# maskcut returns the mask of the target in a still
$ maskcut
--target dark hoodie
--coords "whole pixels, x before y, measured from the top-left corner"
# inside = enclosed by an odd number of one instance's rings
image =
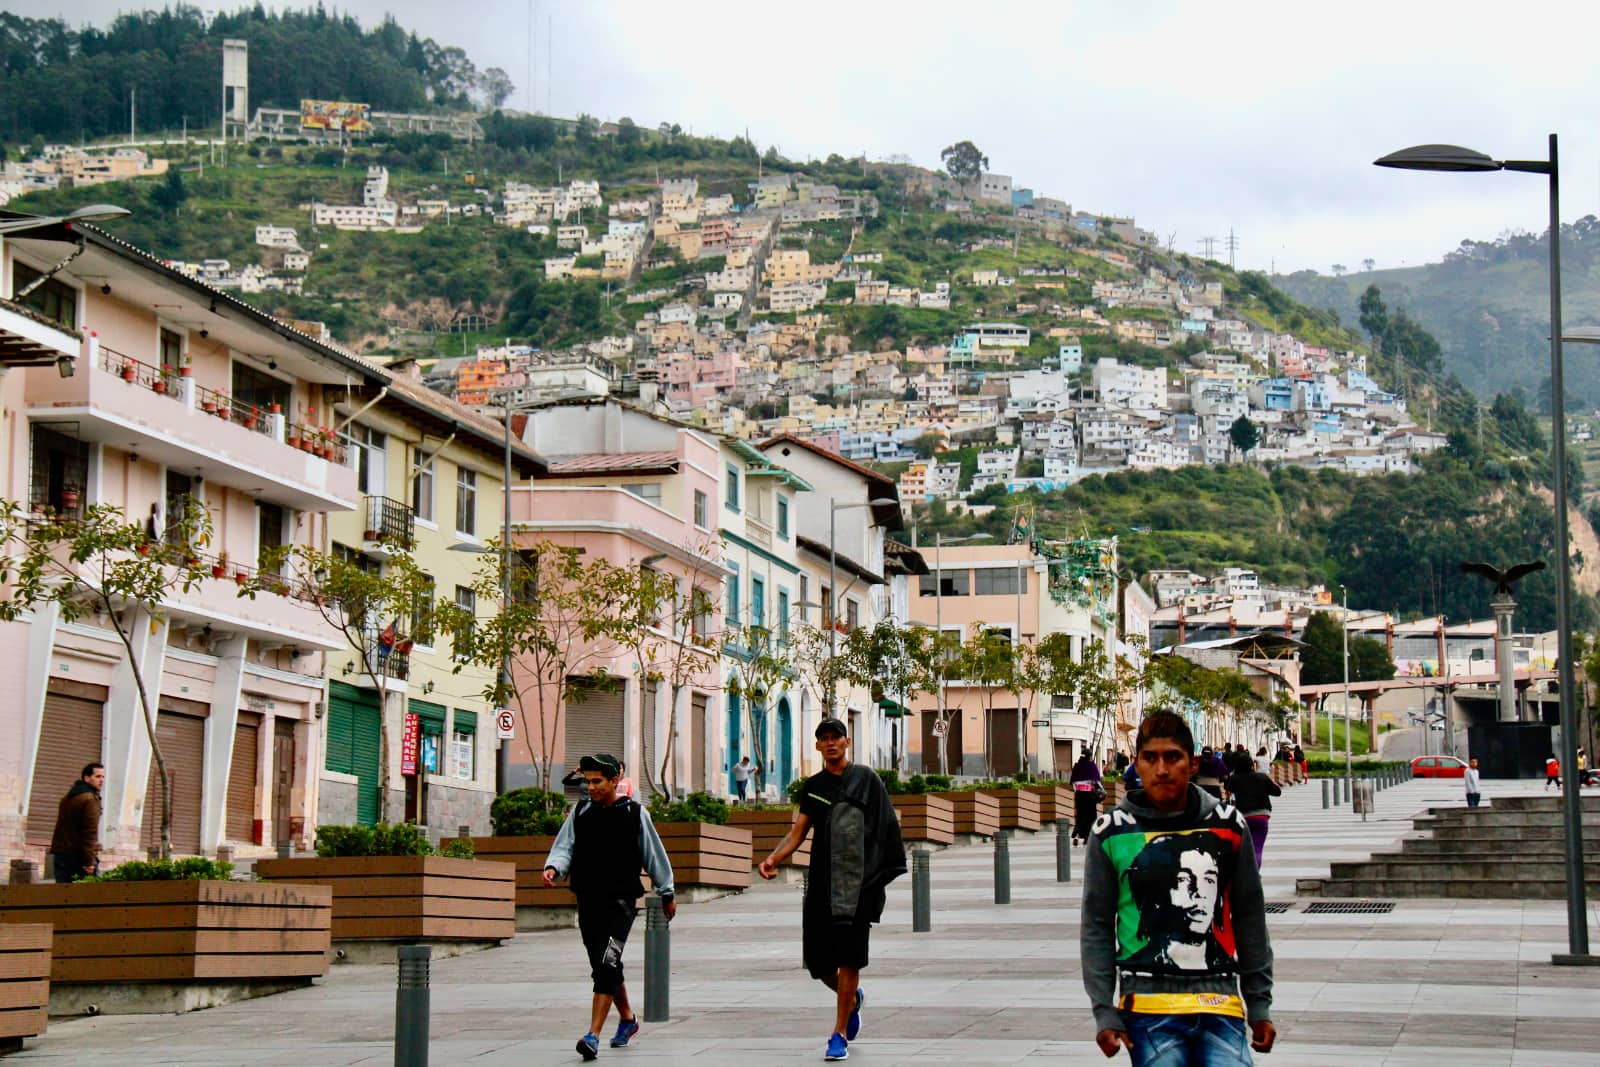
[[[829,903],[834,922],[878,922],[882,917],[888,884],[906,872],[905,853],[896,812],[880,777],[872,769],[853,763],[843,771],[838,800],[829,811]]]
[[[51,845],[51,853],[58,856],[74,856],[80,860],[79,867],[92,868],[97,865],[99,848],[98,831],[101,812],[100,792],[85,780],[79,779],[60,802]]]
[[[1271,1018],[1272,954],[1266,925],[1263,894],[1247,827],[1240,812],[1191,784],[1185,810],[1171,815],[1150,806],[1144,790],[1135,789],[1112,811],[1097,819],[1087,852],[1082,905],[1080,948],[1084,984],[1092,1003],[1097,1029],[1126,1029],[1116,995],[1137,997],[1141,994],[1187,994],[1203,1004],[1220,996],[1242,996],[1247,1017],[1252,1022]]]

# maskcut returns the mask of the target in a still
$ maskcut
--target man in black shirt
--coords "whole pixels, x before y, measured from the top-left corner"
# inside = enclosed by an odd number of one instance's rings
[[[836,1018],[823,1058],[829,1062],[848,1059],[848,1043],[859,1036],[864,997],[859,988],[860,971],[867,966],[870,925],[881,918],[888,883],[905,872],[905,856],[895,812],[880,778],[870,769],[850,763],[848,730],[841,720],[825,717],[815,730],[816,744],[825,769],[807,779],[801,791],[799,809],[790,832],[760,866],[762,878],[773,879],[777,867],[799,847],[809,831],[813,833],[809,876],[803,910],[803,956],[808,972],[836,993]]]

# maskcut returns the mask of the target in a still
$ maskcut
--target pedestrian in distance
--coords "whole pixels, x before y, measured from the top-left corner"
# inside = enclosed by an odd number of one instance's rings
[[[777,865],[789,858],[811,832],[810,870],[802,912],[803,961],[809,973],[835,993],[835,1021],[824,1051],[824,1061],[842,1061],[849,1057],[849,1043],[859,1038],[864,995],[860,988],[860,972],[868,966],[870,927],[881,919],[888,883],[906,872],[905,854],[896,813],[881,779],[872,769],[850,762],[848,729],[843,721],[829,717],[819,723],[814,733],[824,769],[806,780],[800,791],[799,808],[790,831],[758,868],[763,879],[775,878]]]
[[[1142,779],[1136,762],[1130,761],[1127,766],[1123,769],[1121,777],[1125,790],[1132,790],[1142,788]]]
[[[743,803],[747,801],[752,770],[749,757],[745,756],[741,758],[740,762],[734,767],[733,772],[738,798],[738,802]]]
[[[1555,755],[1551,754],[1547,759],[1545,767],[1547,789],[1554,785],[1558,790],[1561,786],[1561,770],[1559,761]]]
[[[619,774],[616,795],[620,798],[633,798],[635,794],[635,785],[627,775],[625,763],[619,762]]]
[[[105,772],[102,763],[92,761],[83,768],[79,780],[73,784],[60,802],[51,842],[55,882],[65,884],[98,874],[99,862],[99,828],[102,806],[101,795],[105,780]]]
[[[1101,772],[1087,749],[1074,765],[1069,776],[1074,798],[1074,819],[1072,839],[1074,843],[1086,842],[1097,814],[1099,805],[1105,794]]]
[[[676,913],[672,867],[648,812],[636,800],[617,796],[622,764],[613,754],[584,755],[577,764],[588,793],[567,815],[543,869],[543,885],[552,888],[558,879],[570,876],[570,888],[578,900],[578,927],[590,963],[593,995],[590,1026],[575,1048],[585,1062],[598,1056],[599,1038],[614,1003],[620,1022],[609,1044],[614,1048],[626,1047],[640,1030],[624,983],[623,954],[643,889],[640,870],[648,872],[669,922]]]
[[[1309,785],[1309,767],[1306,755],[1300,744],[1296,743],[1293,749],[1293,758],[1294,762],[1298,763],[1302,772],[1302,781]]]
[[[1468,767],[1463,771],[1464,788],[1466,801],[1468,808],[1478,808],[1481,799],[1480,790],[1480,775],[1477,757],[1470,758]]]
[[[1195,784],[1218,800],[1222,798],[1222,782],[1230,773],[1222,758],[1209,746],[1205,746],[1202,750],[1197,769]]]
[[[1272,958],[1261,882],[1242,815],[1192,784],[1198,770],[1192,735],[1182,717],[1164,709],[1147,715],[1136,734],[1135,760],[1145,784],[1097,820],[1086,856],[1080,932],[1081,967],[1096,1022],[1096,1044],[1107,1058],[1126,1048],[1135,1067],[1234,1067],[1251,1064],[1250,1049],[1270,1053],[1277,1035],[1269,1016],[1272,996]]]
[[[1261,867],[1264,845],[1268,833],[1272,807],[1271,798],[1282,795],[1281,787],[1252,763],[1246,753],[1234,753],[1233,772],[1225,782],[1228,799],[1242,814],[1250,831],[1257,869]]]
[[[1259,747],[1253,765],[1256,771],[1266,775],[1269,771],[1270,761],[1267,755],[1267,750],[1264,745]]]

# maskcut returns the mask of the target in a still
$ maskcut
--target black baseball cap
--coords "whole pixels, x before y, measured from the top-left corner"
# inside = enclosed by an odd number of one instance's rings
[[[610,778],[618,777],[621,770],[621,761],[616,757],[608,753],[597,753],[590,755],[585,755],[580,758],[578,765],[578,771],[593,771],[601,773]]]
[[[825,717],[819,723],[814,732],[814,737],[820,739],[827,735],[848,736],[847,726],[843,720],[837,718]]]

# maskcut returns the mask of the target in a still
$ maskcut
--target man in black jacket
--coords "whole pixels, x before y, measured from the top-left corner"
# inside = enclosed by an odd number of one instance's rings
[[[848,1043],[859,1036],[864,997],[859,988],[860,971],[867,966],[870,926],[881,919],[888,883],[906,872],[904,848],[893,806],[879,776],[871,769],[850,763],[848,729],[840,719],[824,718],[815,729],[816,746],[823,759],[824,770],[806,780],[800,794],[800,807],[790,832],[760,866],[761,877],[772,880],[778,866],[813,832],[809,877],[803,910],[803,956],[808,972],[836,993],[836,1018],[823,1058],[829,1062],[848,1059]]]

